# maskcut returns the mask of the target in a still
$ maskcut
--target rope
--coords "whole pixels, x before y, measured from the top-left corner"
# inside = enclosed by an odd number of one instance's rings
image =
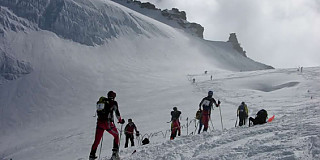
[[[199,121],[198,120],[194,118],[195,119],[188,120],[186,124],[180,125],[180,127],[175,127],[165,130],[158,131],[149,133],[141,134],[140,132],[140,136],[137,137],[138,143],[140,145],[142,145],[141,140],[145,139],[143,138],[148,138],[150,141],[153,137],[162,136],[162,138],[166,139],[168,134],[169,133],[170,133],[172,129],[176,129],[181,128],[179,129],[184,129],[189,127],[191,123],[194,123],[195,130],[189,134],[186,135],[194,135],[198,132],[196,132],[199,125]],[[212,124],[211,117],[210,119],[210,120]],[[118,130],[120,131],[119,128]],[[211,128],[210,126],[209,128]]]

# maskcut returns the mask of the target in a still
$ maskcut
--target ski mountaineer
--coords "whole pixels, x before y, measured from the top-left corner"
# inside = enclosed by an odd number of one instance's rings
[[[97,158],[96,153],[97,148],[99,144],[105,130],[111,134],[114,137],[112,153],[112,159],[119,159],[118,150],[119,152],[119,135],[116,127],[114,123],[114,119],[113,115],[114,111],[117,119],[118,119],[118,123],[123,124],[125,123],[124,119],[121,118],[119,110],[117,101],[115,101],[116,93],[110,90],[107,94],[107,98],[104,97],[100,97],[98,102],[97,103],[97,116],[98,114],[97,123],[95,137],[95,139],[90,152],[89,160],[93,160]]]
[[[220,107],[219,106],[221,102],[220,103],[219,99],[217,104],[215,100],[212,96],[213,96],[213,91],[209,91],[208,94],[208,96],[203,98],[200,103],[199,105],[199,109],[200,111],[202,106],[202,111],[200,121],[199,121],[200,123],[198,133],[199,135],[202,128],[202,125],[204,125],[204,127],[203,131],[207,131],[210,117],[211,111],[212,108],[213,110],[213,105],[214,103],[216,107]]]
[[[256,114],[256,118],[254,118],[250,117],[249,120],[249,128],[250,126],[250,122],[254,123],[253,124],[253,125],[262,124],[266,123],[266,118],[267,120],[268,115],[266,110],[263,109],[261,110]]]
[[[173,140],[176,136],[178,131],[178,136],[182,135],[181,134],[181,130],[180,125],[179,118],[181,114],[181,111],[178,111],[177,107],[173,107],[173,111],[171,111],[171,133],[170,140]]]
[[[134,129],[136,133],[136,137],[137,136],[141,135],[139,133],[139,131],[137,131],[137,127],[136,126],[133,122],[132,119],[128,119],[128,124],[126,125],[124,131],[125,129],[125,137],[126,135],[125,144],[125,148],[129,147],[128,146],[128,142],[130,138],[131,146],[134,146]]]
[[[248,117],[248,109],[246,104],[244,103],[246,102],[242,102],[240,106],[238,107],[237,111],[237,115],[239,118],[239,126],[245,125],[246,121],[246,120]]]

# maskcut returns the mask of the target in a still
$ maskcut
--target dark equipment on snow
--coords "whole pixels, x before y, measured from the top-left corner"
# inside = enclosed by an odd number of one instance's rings
[[[148,138],[144,138],[143,142],[142,140],[142,145],[145,145],[150,143],[149,139]]]
[[[255,118],[250,117],[249,120],[249,127],[252,125],[250,125],[251,123],[250,122],[254,123],[253,124],[253,125],[262,124],[266,123],[266,118],[267,120],[268,115],[266,110],[263,109],[261,110],[257,113]]]

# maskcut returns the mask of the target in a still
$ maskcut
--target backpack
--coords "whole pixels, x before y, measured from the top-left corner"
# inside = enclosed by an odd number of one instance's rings
[[[261,118],[266,119],[268,115],[266,110],[263,109],[261,110],[257,113],[257,117]]]
[[[148,138],[144,138],[144,140],[142,142],[143,145],[149,144],[149,142],[150,142]]]
[[[247,116],[246,107],[246,105],[245,104],[241,104],[238,108],[239,116]]]
[[[198,120],[200,120],[201,116],[202,110],[198,110],[196,113],[196,117],[194,117]]]
[[[105,104],[105,100],[106,98],[102,96],[103,97],[100,97],[96,105],[97,112],[98,111],[100,111],[104,109]]]

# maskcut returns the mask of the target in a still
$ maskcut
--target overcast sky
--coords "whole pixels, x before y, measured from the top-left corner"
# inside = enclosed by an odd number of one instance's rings
[[[227,41],[230,32],[235,32],[241,45],[247,52],[247,56],[260,62],[271,65],[277,68],[291,68],[301,66],[320,66],[320,0],[141,0],[144,2],[148,1],[156,5],[157,8],[166,9],[170,9],[174,7],[186,11],[188,21],[201,24],[205,29],[204,38],[210,40]]]

